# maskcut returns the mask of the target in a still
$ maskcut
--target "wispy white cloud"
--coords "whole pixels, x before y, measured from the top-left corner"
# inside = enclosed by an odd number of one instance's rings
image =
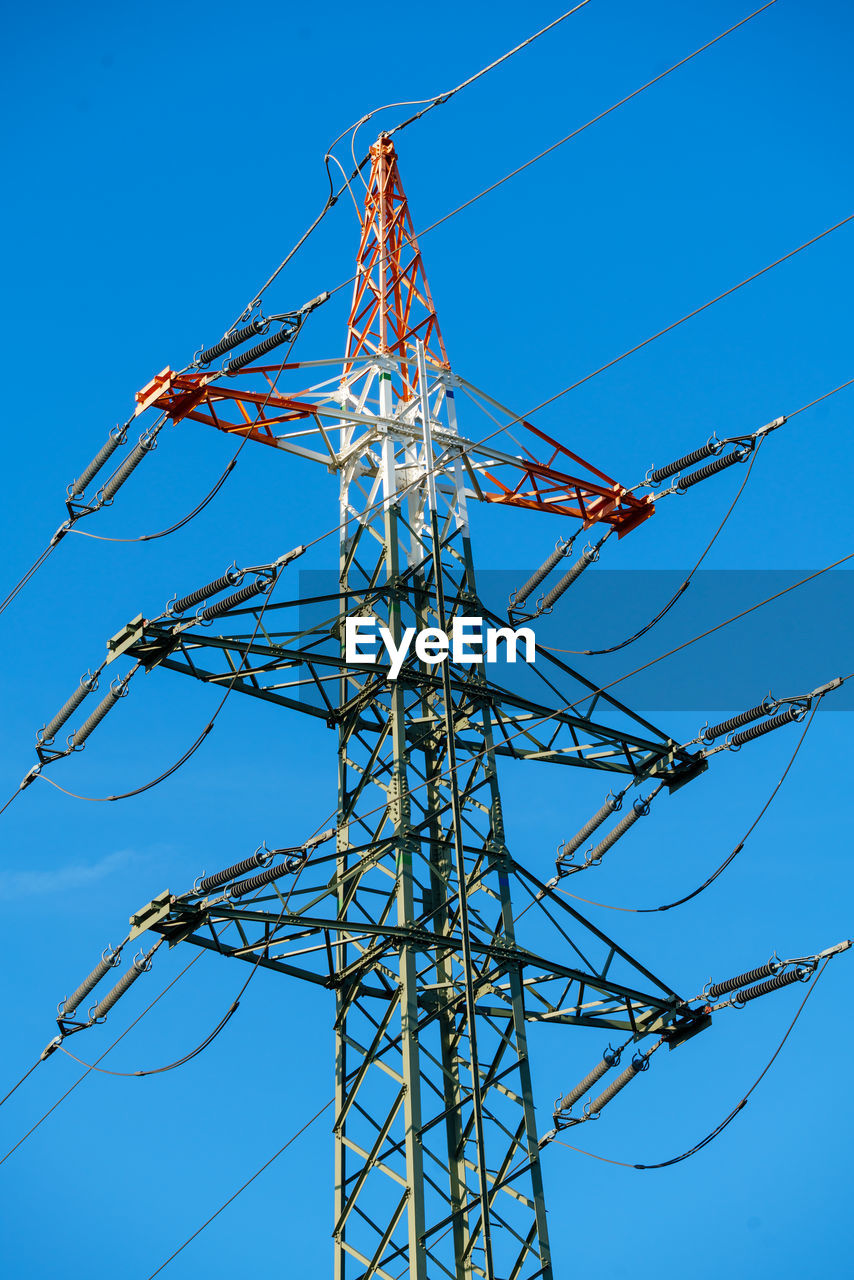
[[[74,864],[53,870],[0,871],[0,900],[10,900],[59,892],[65,892],[94,884],[126,866],[134,857],[131,850],[122,850],[107,855],[92,864]]]

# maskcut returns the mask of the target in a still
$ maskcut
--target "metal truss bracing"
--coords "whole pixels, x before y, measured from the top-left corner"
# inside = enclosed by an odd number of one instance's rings
[[[526,1276],[551,1275],[526,1032],[528,1020],[600,1027],[631,1035],[681,1033],[696,1017],[675,993],[554,896],[546,905],[555,942],[547,957],[518,944],[514,925],[511,883],[530,901],[544,887],[511,859],[506,844],[496,769],[495,726],[516,723],[476,666],[454,672],[449,705],[440,682],[412,667],[392,682],[384,670],[338,663],[338,702],[327,711],[339,734],[339,810],[336,854],[312,858],[292,889],[271,890],[248,904],[184,896],[159,928],[166,934],[330,988],[336,999],[336,1277],[399,1276]],[[413,530],[394,500],[342,544],[342,618],[368,610],[394,631],[438,626],[436,566],[450,607],[445,622],[477,601],[468,536],[456,500],[442,505],[439,543]],[[634,750],[644,771],[691,769],[691,760],[675,760],[671,743],[631,741],[598,728],[598,764],[579,750],[563,759],[625,771]],[[197,653],[228,655],[222,676],[234,671],[248,644],[185,632],[184,670],[200,676]],[[259,683],[276,675],[256,660],[243,685],[275,701],[284,695]],[[136,644],[135,655],[155,662],[165,637],[151,634]],[[300,663],[320,665],[310,636],[301,636]],[[254,660],[279,649],[278,634],[266,635],[263,654],[248,646]],[[179,669],[177,649],[159,662]],[[453,722],[454,763],[450,762],[448,718]],[[225,926],[237,924],[240,940],[230,940]]]
[[[318,369],[327,380],[294,393],[279,391],[273,368],[243,367],[238,376],[165,370],[138,396],[138,405],[264,442],[296,458],[318,461],[339,477],[341,535],[337,581],[311,597],[236,610],[222,624],[238,631],[219,634],[189,618],[138,622],[123,650],[149,668],[162,667],[324,720],[337,733],[339,770],[335,852],[312,855],[284,890],[276,879],[252,895],[231,890],[210,898],[195,890],[170,900],[153,926],[173,942],[184,941],[326,988],[335,1002],[335,1280],[474,1280],[527,1280],[552,1276],[527,1035],[531,1021],[685,1038],[698,1018],[674,992],[537,880],[508,852],[497,772],[499,755],[602,771],[631,782],[654,776],[674,788],[703,768],[696,758],[561,661],[541,654],[524,690],[474,662],[407,659],[394,679],[387,661],[348,661],[343,641],[346,619],[372,617],[399,643],[408,628],[448,630],[457,618],[477,616],[500,626],[478,598],[466,507],[471,498],[569,515],[584,527],[599,521],[625,534],[654,508],[451,372],[389,138],[375,144],[344,359],[286,367]],[[548,922],[534,949],[518,941],[511,887]],[[502,435],[510,450],[459,433],[457,396],[485,417],[486,434]]]
[[[391,380],[394,398],[406,402],[414,397],[418,381],[412,358],[416,339],[422,343],[426,356],[435,364],[450,368],[403,187],[393,144],[386,136],[372,148],[372,172],[367,194],[348,331],[346,374],[352,372],[354,358],[368,354],[373,356],[390,354],[398,363]]]
[[[170,621],[139,622],[137,639],[125,652],[148,668],[159,666],[323,720],[332,728],[345,724],[362,732],[374,732],[381,722],[376,696],[389,684],[389,662],[381,654],[373,664],[347,662],[342,653],[342,615],[329,613],[341,607],[342,595],[338,594],[269,604],[258,627],[259,606],[233,612],[231,622],[249,622],[245,633],[218,634]],[[489,707],[494,755],[603,771],[636,783],[655,776],[676,789],[706,766],[704,762],[553,655],[538,650],[536,668],[529,674],[540,695],[533,697],[467,665],[453,671],[452,686],[457,703],[457,733],[467,751],[483,752],[485,739],[477,708]],[[440,688],[441,679],[410,652],[398,677],[409,745],[417,744],[426,732],[420,712],[424,696]],[[418,592],[415,570],[400,574],[395,591],[384,585],[352,593],[343,616],[382,618],[392,598],[405,599],[412,618]],[[474,597],[451,598],[448,618],[477,616],[498,628],[503,622]],[[362,685],[341,697],[341,673],[360,673]],[[303,610],[320,619],[301,630]],[[432,582],[432,569],[425,583],[428,592]],[[514,668],[501,668],[508,680]],[[455,534],[448,546],[462,541]]]
[[[137,414],[153,408],[175,421],[193,420],[347,472],[351,483],[362,468],[373,465],[368,445],[394,435],[418,442],[412,427],[420,397],[414,346],[421,341],[430,375],[434,437],[465,475],[471,498],[580,519],[584,528],[601,521],[623,535],[654,514],[652,495],[639,498],[605,473],[451,371],[390,139],[382,138],[374,145],[348,330],[346,359],[309,361],[273,366],[251,365],[229,373],[163,369],[137,395]],[[456,394],[460,393],[479,409],[480,435],[460,436],[457,425]],[[297,370],[329,375],[322,381],[290,391],[279,389],[280,378]],[[377,395],[377,381],[389,383],[390,396]]]

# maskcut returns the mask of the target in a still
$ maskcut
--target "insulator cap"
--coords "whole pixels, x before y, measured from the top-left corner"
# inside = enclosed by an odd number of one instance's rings
[[[197,364],[206,365],[217,359],[228,351],[257,335],[266,332],[269,322],[260,317],[252,320],[249,324],[226,335],[218,342],[210,347],[200,351],[197,358]]]
[[[201,620],[206,621],[228,613],[269,588],[272,580],[259,575],[254,581],[216,603],[200,610],[197,616]]]
[[[115,705],[118,700],[124,696],[127,688],[127,677],[111,686],[107,694],[84,722],[82,726],[71,735],[68,740],[69,745],[72,749],[82,745],[101,721]]]
[[[722,456],[693,472],[681,476],[677,482],[676,488],[683,492],[694,485],[720,472],[737,463],[743,462],[752,450],[742,447]]]
[[[737,747],[775,730],[788,724],[802,719],[806,713],[808,708],[802,704],[800,705],[791,705],[784,711],[763,723],[753,725],[749,728],[734,734],[730,741],[730,746]]]
[[[711,999],[748,985],[775,974],[782,966],[780,961],[773,959],[763,965],[724,981],[710,985],[705,994]]]
[[[611,1068],[619,1063],[620,1057],[619,1053],[609,1049],[605,1053],[600,1061],[577,1085],[561,1098],[556,1107],[556,1111],[563,1111],[568,1110],[598,1082]]]
[[[39,732],[37,744],[42,745],[52,742],[56,734],[86,697],[98,687],[98,680],[88,672],[81,677],[80,683],[66,702],[46,726]]]
[[[103,446],[77,479],[73,481],[70,487],[70,497],[78,497],[83,494],[88,484],[101,469],[119,446],[124,443],[127,437],[127,428],[118,428],[112,432]]]
[[[61,1007],[61,1017],[65,1018],[71,1015],[83,1000],[101,980],[109,970],[120,963],[120,950],[113,951],[108,949],[95,967],[72,994],[71,996],[66,998]]]
[[[616,796],[609,795],[604,803],[600,808],[571,839],[564,844],[561,850],[558,861],[571,856],[605,820],[620,808],[621,799]]]
[[[527,598],[543,580],[571,550],[571,544],[561,539],[547,559],[534,573],[523,586],[514,593],[513,602],[514,607],[521,607]]]
[[[544,611],[551,608],[555,603],[577,579],[587,567],[598,559],[599,553],[597,547],[589,547],[584,550],[570,569],[551,590],[538,604],[539,608]]]
[[[724,442],[712,438],[703,446],[650,473],[649,478],[653,483],[657,483],[676,474],[686,468],[692,466],[706,458],[718,454],[724,446]]]
[[[174,614],[184,613],[195,605],[225,590],[239,582],[244,575],[243,571],[232,567],[222,576],[186,595],[176,599],[167,606],[167,612]]]
[[[702,735],[703,741],[710,743],[719,737],[772,713],[778,704],[774,700],[769,694],[762,703],[748,709],[722,722],[706,727]]]
[[[759,997],[792,984],[798,981],[802,981],[813,971],[805,965],[799,965],[794,968],[786,971],[758,984],[739,991],[736,999],[739,1004],[748,1002]]]
[[[231,866],[200,880],[195,888],[195,892],[205,894],[218,887],[231,881],[248,872],[264,866],[270,861],[273,855],[271,851],[262,848],[258,850],[251,856]]]

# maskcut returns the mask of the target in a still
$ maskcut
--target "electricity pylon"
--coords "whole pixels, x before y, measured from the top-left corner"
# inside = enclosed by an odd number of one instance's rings
[[[399,644],[405,628],[451,630],[455,619],[478,617],[500,625],[479,598],[466,509],[470,499],[553,512],[625,533],[652,513],[652,507],[451,372],[389,137],[374,144],[344,359],[310,362],[327,380],[294,393],[278,389],[279,367],[237,360],[223,373],[162,371],[139,395],[137,402],[317,461],[340,476],[340,580],[313,599],[310,624],[294,612],[300,601],[266,600],[228,611],[242,632],[216,635],[186,618],[132,623],[116,647],[150,667],[160,666],[325,720],[339,737],[338,811],[333,851],[320,846],[222,890],[232,876],[209,878],[184,895],[163,894],[135,917],[136,925],[329,989],[335,1003],[335,1278],[528,1280],[552,1275],[527,1038],[529,1021],[608,1028],[636,1037],[654,1032],[675,1045],[709,1022],[629,954],[547,890],[508,850],[497,771],[499,755],[598,770],[629,784],[650,778],[678,788],[706,765],[557,659],[540,654],[531,675],[543,691],[540,699],[511,691],[477,661],[427,662],[411,652],[395,680],[382,656],[349,662],[344,647],[345,619],[374,617]],[[487,414],[485,434],[506,428],[520,452],[511,454],[462,433],[456,416],[459,393]],[[512,889],[545,907],[547,938],[533,951],[517,940]]]

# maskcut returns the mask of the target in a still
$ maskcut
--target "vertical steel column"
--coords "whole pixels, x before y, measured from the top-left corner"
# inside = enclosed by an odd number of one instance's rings
[[[476,1010],[469,931],[466,873],[462,832],[462,818],[458,785],[454,719],[449,659],[441,664],[444,707],[444,725],[447,743],[446,759],[450,790],[464,976],[466,1017],[468,1032],[477,1157],[477,1171],[486,1280],[494,1280],[488,1189],[486,1181],[486,1155],[476,1028]],[[438,519],[426,364],[423,343],[419,340],[416,344],[423,430],[427,496],[431,531],[437,618],[440,630],[446,631],[447,623]]]

